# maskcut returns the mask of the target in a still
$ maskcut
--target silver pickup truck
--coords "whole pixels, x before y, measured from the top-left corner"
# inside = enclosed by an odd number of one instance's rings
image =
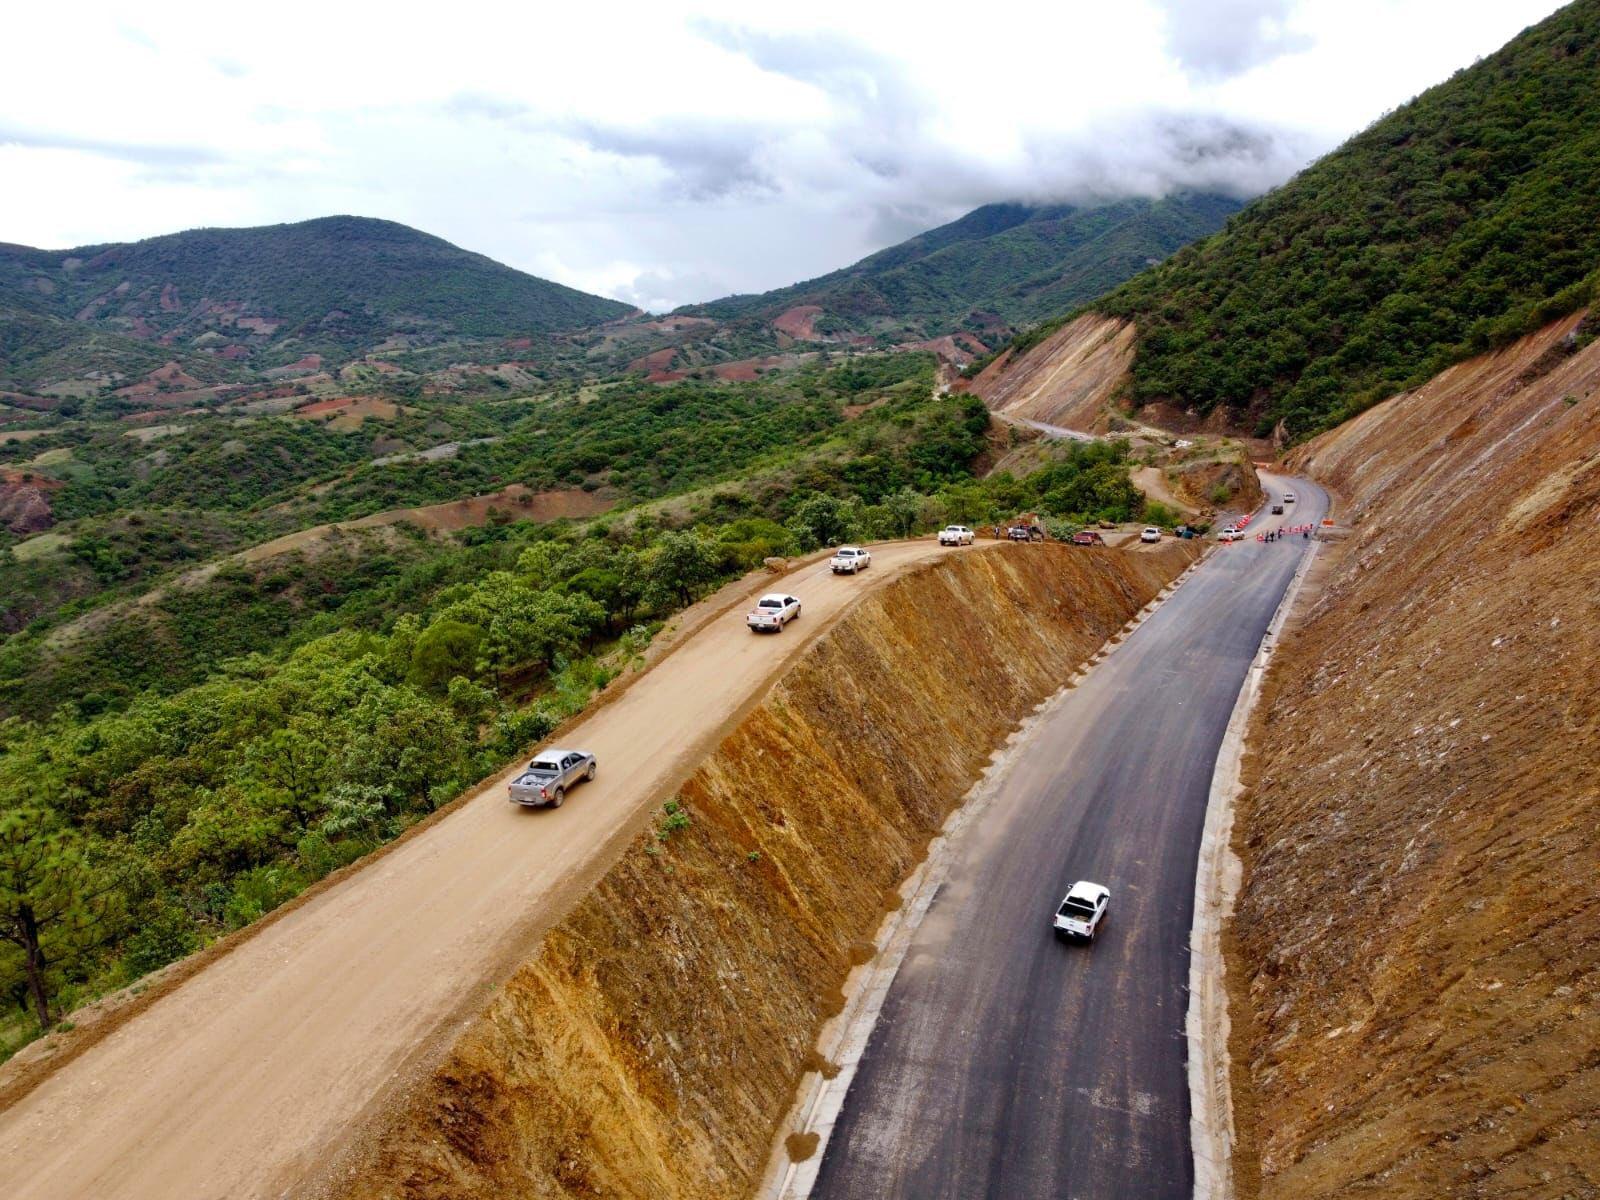
[[[526,806],[561,806],[569,787],[594,778],[597,768],[596,757],[588,751],[551,748],[541,752],[509,785],[509,801]]]

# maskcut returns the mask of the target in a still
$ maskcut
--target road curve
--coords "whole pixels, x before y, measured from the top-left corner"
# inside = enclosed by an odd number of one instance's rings
[[[1309,542],[1299,538],[1268,544],[1251,539],[1218,549],[1162,606],[1033,729],[979,823],[963,832],[950,878],[938,893],[893,983],[826,1147],[811,1196],[816,1200],[1017,1200],[1188,1199],[1193,1189],[1185,1033],[1189,939],[1198,851],[1215,759],[1250,661]],[[1053,907],[1078,878],[1105,883],[1114,893],[1102,936],[1090,947],[1057,944],[1049,931]],[[1251,532],[1321,519],[1326,495],[1310,483],[1267,476],[1262,481],[1274,500],[1289,486],[1299,498],[1284,517],[1257,516]]]
[[[914,564],[951,552],[927,540],[875,547],[873,566],[861,577],[833,577],[824,561],[755,585],[750,594],[782,588],[802,598],[803,617],[777,636],[754,637],[743,627],[743,603],[700,630],[623,693],[561,738],[596,753],[601,773],[557,810],[524,810],[507,804],[504,788],[513,766],[436,824],[246,940],[54,1073],[0,1115],[0,1195],[10,1200],[242,1199],[284,1195],[321,1170],[343,1137],[449,1041],[573,899],[585,879],[716,744],[728,725],[855,597]]]

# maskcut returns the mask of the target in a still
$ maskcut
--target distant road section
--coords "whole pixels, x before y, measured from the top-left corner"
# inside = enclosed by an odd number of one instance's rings
[[[332,1149],[476,1012],[577,892],[592,867],[715,746],[730,721],[860,594],[916,563],[965,550],[941,549],[931,541],[876,546],[873,566],[860,577],[833,577],[825,562],[760,582],[750,594],[783,588],[803,600],[802,618],[777,635],[753,636],[744,628],[742,603],[714,620],[621,695],[561,738],[597,755],[600,772],[559,810],[522,810],[505,799],[510,769],[437,824],[265,928],[55,1073],[0,1116],[0,1196],[8,1200],[233,1200],[284,1195],[326,1165]]]
[[[1249,664],[1309,543],[1298,536],[1271,544],[1254,541],[1254,532],[1320,520],[1327,497],[1309,482],[1263,476],[1270,503],[1292,489],[1298,498],[1283,517],[1257,516],[1245,541],[1222,547],[1034,730],[979,822],[966,829],[950,879],[939,893],[894,982],[825,1150],[811,1197],[825,1200],[1188,1200],[1193,1188],[1185,1034],[1188,952],[1198,851],[1216,756]],[[1073,881],[1103,882],[1113,893],[1103,931],[1093,946],[1060,945],[1051,934],[1051,914]]]

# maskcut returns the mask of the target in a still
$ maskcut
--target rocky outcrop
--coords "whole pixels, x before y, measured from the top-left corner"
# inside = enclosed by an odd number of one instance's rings
[[[1002,547],[939,561],[869,595],[818,642],[731,734],[581,904],[552,931],[425,1083],[399,1104],[382,1133],[341,1166],[334,1189],[342,1197],[635,1197],[653,1200],[728,1200],[752,1189],[811,1056],[821,1022],[841,1005],[841,985],[896,899],[894,891],[1007,732],[1193,559],[1193,544],[1173,542],[1154,554],[1088,553],[1052,546]]]

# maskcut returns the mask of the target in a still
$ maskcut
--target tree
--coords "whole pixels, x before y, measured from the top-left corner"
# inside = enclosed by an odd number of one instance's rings
[[[909,487],[904,487],[885,498],[884,504],[889,511],[896,535],[903,538],[912,533],[922,515],[924,504],[924,497]]]
[[[435,691],[443,689],[457,675],[470,675],[477,661],[484,632],[478,626],[449,618],[442,618],[433,622],[416,639],[410,658],[409,679],[419,686]]]
[[[663,534],[650,554],[646,571],[647,587],[646,595],[658,606],[664,606],[675,600],[683,606],[691,603],[702,586],[716,578],[720,555],[716,544],[696,531],[686,530]]]
[[[818,493],[809,497],[798,506],[790,523],[800,541],[810,547],[831,545],[849,540],[855,530],[856,516],[853,505],[825,493]]]
[[[81,837],[62,825],[55,813],[39,807],[13,808],[0,815],[0,940],[17,950],[29,1000],[41,1027],[48,1027],[56,1020],[55,993],[58,974],[100,941],[107,915],[104,901],[110,889],[109,881],[99,876],[89,863]]]
[[[297,716],[287,725],[272,730],[249,744],[244,755],[247,776],[265,790],[277,804],[287,809],[298,827],[308,827],[322,807],[321,798],[329,779],[331,752],[323,736],[324,723]]]

